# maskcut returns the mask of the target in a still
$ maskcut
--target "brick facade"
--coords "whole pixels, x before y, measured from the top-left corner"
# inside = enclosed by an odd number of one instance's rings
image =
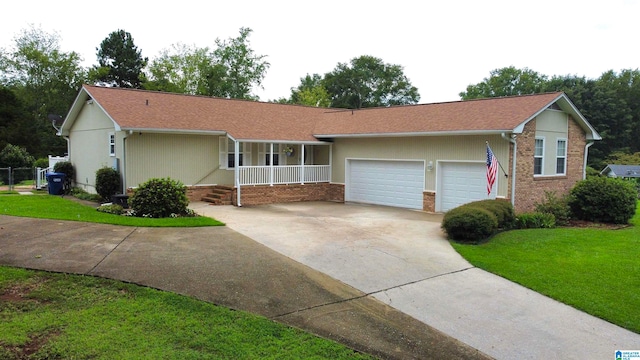
[[[208,185],[206,186],[188,186],[186,191],[186,195],[188,199],[190,202],[197,201],[202,201],[200,200],[215,188],[215,185]]]
[[[517,136],[517,151],[515,209],[518,213],[533,211],[535,204],[543,201],[547,191],[554,192],[560,196],[566,194],[575,184],[583,178],[584,153],[586,142],[586,136],[584,131],[573,119],[569,118],[567,146],[566,176],[533,177],[533,172],[536,129],[536,123],[535,119],[526,124],[522,133]],[[509,196],[511,193],[511,184],[509,184]],[[510,155],[510,162],[514,161]]]
[[[427,191],[423,192],[423,211],[430,212],[435,212],[435,197],[436,193],[431,191]]]
[[[277,185],[271,186],[267,185],[247,186],[241,187],[241,205],[256,205],[276,203],[311,201],[329,201],[344,202],[344,185],[340,184],[320,183],[311,183],[309,184],[297,184]],[[232,198],[233,204],[237,206],[237,191],[234,190]]]

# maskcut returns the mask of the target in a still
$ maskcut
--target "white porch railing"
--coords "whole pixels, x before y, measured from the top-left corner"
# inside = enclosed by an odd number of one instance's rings
[[[303,183],[330,182],[330,165],[286,165],[284,166],[243,166],[239,167],[239,185],[263,185],[284,184]],[[304,167],[304,173],[302,170]]]
[[[53,171],[53,166],[46,168],[37,168],[36,181],[36,189],[40,190],[41,189],[47,184],[46,174],[49,172]]]

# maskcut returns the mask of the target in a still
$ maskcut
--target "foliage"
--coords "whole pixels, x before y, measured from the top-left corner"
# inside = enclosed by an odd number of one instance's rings
[[[499,69],[495,69],[490,72],[490,77],[484,78],[482,82],[467,87],[466,91],[458,93],[462,100],[506,96],[532,94],[544,92],[547,77],[527,68],[519,69],[512,66]]]
[[[598,170],[590,166],[587,166],[586,171],[586,177],[598,176],[602,176],[600,174],[600,170]]]
[[[640,164],[640,152],[636,152],[632,154],[619,151],[615,151],[609,155],[606,160],[607,164],[630,165],[636,165]]]
[[[490,211],[480,207],[466,206],[465,205],[449,210],[444,216],[441,227],[447,234],[450,239],[461,242],[477,243],[488,238],[496,232],[498,228],[498,221],[495,215]]]
[[[516,227],[519,229],[530,229],[553,228],[556,226],[556,220],[555,216],[551,213],[543,212],[539,212],[538,211],[531,213],[524,213],[517,215],[516,220]]]
[[[0,51],[0,85],[10,88],[18,101],[15,108],[10,110],[12,118],[19,122],[13,125],[18,136],[15,143],[26,147],[30,153],[40,156],[51,154],[63,154],[66,150],[66,142],[56,135],[48,116],[51,114],[64,115],[77,95],[77,90],[86,78],[86,70],[80,66],[82,59],[75,51],[67,53],[60,51],[59,38],[58,34],[49,34],[38,28],[32,27],[22,31],[15,39],[15,46],[5,52]],[[0,98],[0,103],[8,101],[4,92]],[[0,142],[4,135],[0,133]]]
[[[102,205],[98,207],[97,206],[97,211],[110,214],[118,215],[122,215],[124,212],[124,210],[122,206],[117,204],[111,204],[107,205]]]
[[[131,34],[120,29],[111,33],[101,42],[100,46],[97,50],[98,66],[93,67],[89,75],[92,80],[108,84],[113,86],[127,88],[141,88],[144,81],[144,75],[143,70],[148,61],[148,58],[143,58],[141,52],[134,43]]]
[[[172,45],[170,49],[165,49],[161,51],[160,55],[152,60],[148,68],[150,75],[150,80],[144,84],[144,89],[196,95],[205,95],[207,92],[207,84],[206,77],[208,70],[215,61],[208,47],[198,48],[194,46],[190,46],[179,43]]]
[[[75,182],[75,169],[72,163],[67,161],[57,162],[54,166],[54,172],[63,173],[65,174],[64,192],[69,193],[71,189],[71,185],[74,180]]]
[[[39,144],[33,144],[33,135],[36,131],[36,125],[27,111],[26,107],[16,95],[14,91],[9,88],[0,85],[0,150],[10,143],[17,146],[24,147],[31,150],[38,149]]]
[[[224,224],[211,218],[199,216],[195,217],[161,218],[163,219],[122,216],[118,216],[97,212],[94,206],[85,206],[67,198],[45,195],[22,196],[18,195],[3,195],[1,201],[0,214],[4,215],[51,219],[110,224],[127,226],[150,227],[187,227],[218,226]]]
[[[571,210],[568,204],[568,196],[559,197],[553,192],[545,191],[545,197],[543,202],[535,204],[535,212],[542,213],[553,214],[554,216],[555,225],[562,226],[568,225],[571,218]]]
[[[291,95],[289,99],[283,98],[280,99],[276,102],[288,104],[294,104],[318,107],[329,107],[331,104],[330,96],[323,84],[323,79],[319,74],[307,75],[300,79],[301,83],[297,88],[291,88]]]
[[[10,144],[7,144],[0,153],[0,167],[22,168],[23,167],[32,167],[35,160],[27,151],[24,147],[22,147]]]
[[[187,207],[189,202],[186,196],[186,187],[179,181],[168,178],[153,178],[142,184],[136,189],[129,203],[136,216],[156,218],[162,218],[179,215],[188,215]]]
[[[339,63],[333,71],[324,75],[323,84],[331,99],[331,107],[357,109],[371,107],[412,104],[417,103],[420,98],[417,87],[412,86],[408,78],[404,75],[402,66],[384,63],[381,59],[371,56],[365,55],[351,60],[349,64]]]
[[[48,158],[39,158],[37,159],[36,159],[33,165],[33,167],[44,169],[48,168],[49,166],[49,162]]]
[[[84,190],[84,189],[77,187],[73,187],[70,191],[70,195],[73,196],[78,199],[83,200],[95,202],[99,202],[101,199],[100,195],[96,194],[91,194]]]
[[[248,359],[366,359],[370,357],[337,343],[250,313],[234,310],[181,295],[123,282],[96,277],[34,271],[0,266],[0,294],[11,290],[14,297],[3,299],[2,321],[0,325],[0,358],[5,359],[229,359],[237,358]]]
[[[120,173],[116,170],[110,167],[102,167],[96,171],[96,176],[95,180],[96,188],[96,192],[100,195],[103,200],[107,201],[111,201],[111,197],[116,194],[121,192],[121,178]]]
[[[213,53],[216,61],[214,65],[208,69],[207,77],[208,85],[208,95],[226,98],[248,99],[257,100],[258,96],[252,95],[252,87],[261,87],[262,81],[266,72],[270,65],[265,59],[267,55],[256,55],[250,47],[248,38],[252,31],[250,28],[241,27],[239,37],[224,40],[216,39],[215,42],[217,46]]]
[[[495,215],[498,222],[498,229],[504,229],[502,230],[510,229],[514,225],[515,219],[515,214],[513,206],[508,200],[500,199],[487,199],[468,203],[462,206],[469,207],[475,207],[484,209],[489,211]]]
[[[600,177],[591,177],[577,183],[571,191],[568,204],[575,218],[582,220],[598,222],[621,224],[626,224],[635,214],[638,195],[637,190],[633,183],[616,178]]]
[[[638,265],[637,250],[640,245],[640,203],[635,216],[630,222],[636,226],[630,226],[623,229],[611,230],[588,228],[562,228],[538,230],[534,229],[504,232],[496,235],[490,242],[477,246],[470,246],[453,243],[454,248],[467,260],[476,267],[486,270],[583,311],[640,334],[640,297],[637,292],[628,289],[637,289],[640,276],[640,269]]]

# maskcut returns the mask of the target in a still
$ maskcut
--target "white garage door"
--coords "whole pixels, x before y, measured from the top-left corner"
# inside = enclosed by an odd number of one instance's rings
[[[486,164],[482,163],[447,163],[443,162],[440,166],[440,192],[439,196],[440,206],[439,211],[445,212],[460,205],[474,201],[488,199],[486,187],[487,182],[486,177]],[[497,182],[494,185],[494,189],[491,194],[491,198],[495,198]]]
[[[424,161],[393,161],[371,160],[349,160],[347,170],[347,185],[345,197],[346,201],[360,202],[398,207],[417,209],[423,209],[424,171]]]

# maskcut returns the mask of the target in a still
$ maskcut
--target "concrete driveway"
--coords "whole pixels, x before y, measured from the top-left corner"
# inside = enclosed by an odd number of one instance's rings
[[[191,207],[199,213],[221,220],[229,227],[295,260],[356,288],[401,311],[497,359],[581,358],[586,359],[602,359],[613,358],[615,350],[640,348],[640,335],[636,334],[584,313],[499,277],[473,267],[454,251],[440,230],[441,216],[416,211],[377,206],[320,202],[307,202],[246,207],[210,206],[204,203],[194,203]]]

